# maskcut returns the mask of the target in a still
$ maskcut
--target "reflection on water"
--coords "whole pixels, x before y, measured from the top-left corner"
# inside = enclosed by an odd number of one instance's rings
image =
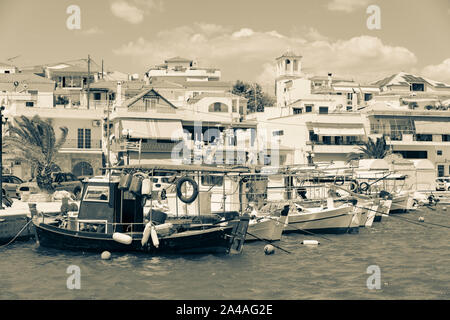
[[[261,242],[247,243],[241,255],[211,255],[163,256],[153,257],[143,254],[125,254],[112,253],[112,260],[100,260],[100,254],[69,252],[39,247],[33,242],[17,242],[0,250],[0,299],[450,299],[450,274],[447,269],[450,264],[449,229],[432,226],[424,227],[393,217],[387,217],[369,229],[360,229],[360,234],[326,235],[331,241],[315,236],[294,234],[284,235],[278,245],[292,252],[287,254],[278,249],[274,255],[266,256],[263,250],[265,243]],[[417,221],[418,216],[425,216],[425,221],[450,226],[450,214],[442,210],[434,211],[425,209],[400,216]],[[369,275],[365,272],[370,264],[381,267],[381,290],[369,290],[365,284]],[[69,275],[66,271],[69,265],[78,265],[81,271],[81,290],[67,290],[66,282]],[[305,239],[315,239],[321,241],[319,246],[305,246],[300,243]]]

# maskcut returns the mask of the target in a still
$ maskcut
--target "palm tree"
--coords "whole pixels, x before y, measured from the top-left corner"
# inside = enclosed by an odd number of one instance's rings
[[[43,120],[37,114],[31,119],[25,116],[21,116],[15,119],[15,124],[8,128],[9,135],[4,138],[3,142],[6,153],[10,155],[12,160],[28,163],[32,167],[36,174],[36,181],[40,189],[50,193],[54,191],[51,174],[55,170],[56,164],[56,159],[58,152],[66,140],[68,132],[68,127],[59,127],[62,133],[61,136],[57,141],[51,120],[47,119]]]
[[[380,137],[382,138],[377,138],[375,142],[370,138],[360,146],[357,148],[362,152],[352,152],[347,155],[347,162],[352,160],[367,159],[383,159],[389,152],[389,148],[387,144],[384,136]]]

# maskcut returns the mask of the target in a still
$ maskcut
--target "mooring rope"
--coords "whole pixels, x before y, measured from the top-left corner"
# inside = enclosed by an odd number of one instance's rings
[[[16,239],[23,231],[32,221],[32,219],[30,219],[22,228],[15,236],[14,238],[7,243],[2,245],[0,245],[0,249],[2,247],[5,247],[12,243],[12,242],[16,240]]]

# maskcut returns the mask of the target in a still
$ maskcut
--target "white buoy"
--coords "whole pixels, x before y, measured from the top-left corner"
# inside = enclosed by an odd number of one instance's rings
[[[273,246],[269,244],[264,247],[264,252],[266,255],[270,255],[274,253],[275,253],[275,249],[274,246]]]
[[[152,183],[150,179],[151,178],[147,178],[142,181],[141,192],[141,194],[145,195],[149,195],[151,192],[152,187]]]
[[[104,260],[109,260],[111,257],[111,253],[108,251],[103,251],[101,255],[101,259]]]
[[[152,226],[151,229],[151,236],[153,245],[157,248],[159,247],[159,241],[157,233],[154,226]]]
[[[442,207],[443,212],[444,211],[447,211],[447,208],[446,207]]]
[[[418,219],[419,222],[424,222],[425,218],[424,220],[424,217],[420,216]]]
[[[143,236],[141,240],[141,245],[143,246],[148,242],[151,232],[151,222],[148,222],[145,227],[143,232]]]
[[[319,241],[315,240],[303,240],[302,243],[304,245],[318,245],[320,244]]]
[[[123,244],[130,245],[132,242],[132,237],[128,235],[122,233],[116,232],[114,233],[113,234],[113,240],[115,240],[115,241]]]

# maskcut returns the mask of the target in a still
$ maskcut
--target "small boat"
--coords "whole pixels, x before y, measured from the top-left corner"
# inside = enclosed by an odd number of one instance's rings
[[[267,215],[259,215],[257,212],[256,215],[252,215],[252,218],[249,223],[247,234],[246,241],[262,240],[271,241],[276,241],[280,240],[283,231],[288,221],[289,205],[285,205],[283,209],[278,215],[269,214]]]
[[[391,207],[389,212],[390,214],[395,213],[402,213],[407,212],[407,211],[410,206],[410,201],[411,203],[410,197],[410,193],[408,192],[404,192],[396,194],[394,192]]]
[[[43,216],[33,218],[38,243],[42,246],[66,250],[93,251],[97,252],[108,251],[123,251],[128,252],[135,251],[153,254],[178,253],[239,253],[242,249],[250,219],[248,215],[234,217],[227,221],[222,219],[217,223],[210,223],[194,222],[188,219],[182,219],[181,221],[167,220],[167,214],[161,211],[151,210],[149,221],[144,220],[143,207],[147,200],[144,195],[137,192],[133,181],[129,187],[125,188],[121,185],[127,178],[122,172],[122,176],[104,176],[92,178],[84,182],[79,211],[75,214],[61,215],[49,220]],[[184,172],[193,169],[189,167],[183,167]],[[180,168],[171,167],[172,171],[177,172]],[[226,169],[215,168],[215,172]],[[197,167],[198,172],[204,170]]]
[[[308,233],[306,232],[319,233],[333,233],[335,234],[352,232],[359,227],[352,224],[353,219],[355,215],[352,205],[348,204],[344,204],[338,207],[325,207],[305,208],[295,204],[296,209],[293,213],[292,209],[288,216],[288,226],[285,227],[284,231],[285,233],[292,232],[301,232]]]

